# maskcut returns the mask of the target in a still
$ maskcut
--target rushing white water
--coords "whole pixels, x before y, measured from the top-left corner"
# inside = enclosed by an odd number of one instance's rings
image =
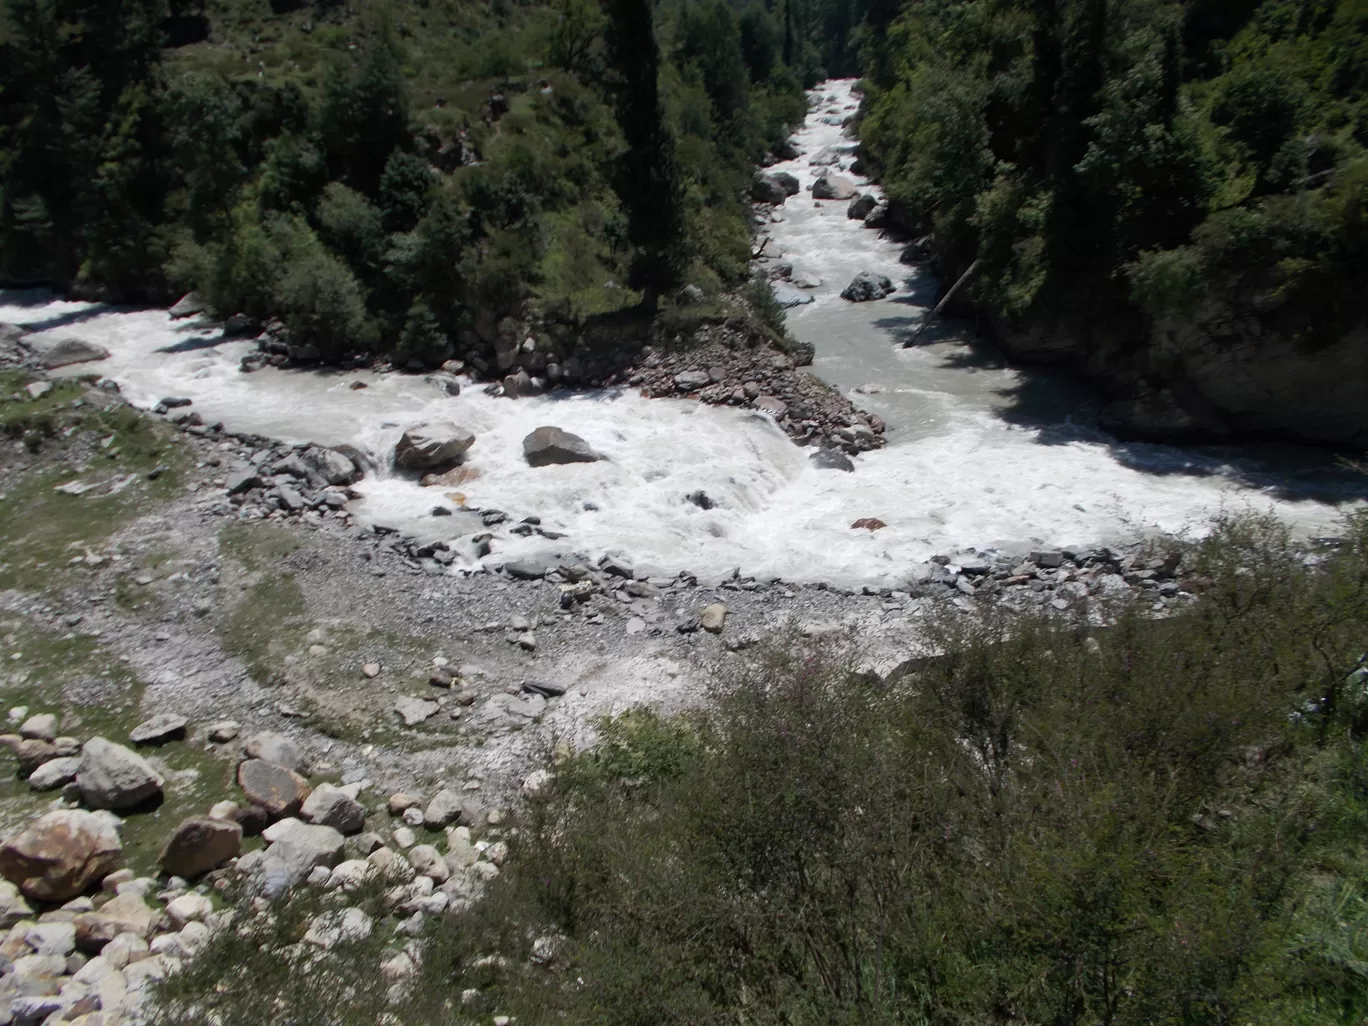
[[[254,344],[223,339],[217,328],[169,318],[163,310],[126,311],[28,293],[0,293],[0,320],[54,335],[77,335],[110,349],[111,359],[69,370],[117,379],[130,401],[149,406],[165,395],[186,395],[206,421],[289,440],[355,444],[384,462],[404,425],[426,419],[451,419],[478,435],[468,459],[483,475],[459,487],[471,506],[539,516],[565,539],[501,537],[494,557],[617,551],[665,572],[685,568],[706,577],[742,572],[797,581],[898,584],[928,555],[974,547],[1017,551],[1058,543],[1096,544],[1130,540],[1154,532],[1200,532],[1216,513],[1272,509],[1309,533],[1331,531],[1343,505],[1358,498],[1354,483],[1326,471],[1328,460],[1310,450],[1270,455],[1252,450],[1197,451],[1119,444],[1074,420],[1084,400],[1065,382],[1000,368],[961,342],[941,341],[907,350],[897,344],[922,317],[930,286],[897,261],[898,247],[845,217],[845,202],[815,202],[804,192],[788,200],[771,232],[785,259],[823,279],[812,304],[790,312],[790,327],[817,346],[816,371],[841,389],[876,381],[886,392],[854,398],[889,421],[889,447],[858,458],[855,474],[819,470],[763,415],[678,400],[647,400],[626,391],[510,401],[472,387],[456,398],[443,397],[419,377],[368,372],[238,371],[239,360]],[[439,537],[452,521],[429,516],[434,505],[451,505],[446,493],[384,471],[361,482],[356,514],[429,537]],[[530,469],[520,455],[523,436],[545,423],[579,434],[610,459],[600,463]],[[854,109],[849,82],[830,82],[797,142],[806,154],[851,142],[820,120],[831,106],[843,115]],[[847,304],[837,293],[861,269],[885,272],[903,287],[879,303]],[[810,185],[815,172],[802,157],[781,167]],[[867,516],[888,524],[875,534],[849,525]],[[685,498],[701,488],[717,505],[705,511]]]

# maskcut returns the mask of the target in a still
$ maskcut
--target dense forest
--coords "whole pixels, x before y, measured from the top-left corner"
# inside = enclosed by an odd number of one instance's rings
[[[1364,327],[1368,281],[1364,211],[1368,188],[1368,8],[1359,0],[1030,0],[919,1],[902,4],[866,50],[869,100],[862,132],[864,155],[942,270],[954,275],[980,261],[970,292],[990,328],[1011,347],[1031,355],[1114,362],[1149,340],[1152,324],[1183,325],[1214,300],[1235,301],[1236,313],[1210,329],[1219,346],[1272,330],[1292,339],[1308,354]]]
[[[450,352],[450,340],[534,302],[544,315],[569,320],[638,303],[688,283],[710,294],[746,283],[750,244],[746,192],[753,164],[804,115],[803,86],[827,75],[823,60],[853,73],[854,28],[820,7],[733,6],[722,0],[661,6],[633,2],[469,3],[450,0],[291,3],[280,0],[5,0],[0,42],[0,281],[67,285],[82,295],[128,300],[167,299],[193,287],[217,313],[282,318],[294,340],[329,356],[379,347],[428,362]]]

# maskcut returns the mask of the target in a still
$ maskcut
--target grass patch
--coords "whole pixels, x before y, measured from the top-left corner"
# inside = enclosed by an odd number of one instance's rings
[[[62,585],[73,557],[97,553],[110,536],[146,509],[177,494],[186,462],[173,430],[124,405],[104,408],[79,397],[90,394],[82,383],[61,380],[47,397],[36,402],[0,402],[0,434],[19,439],[39,461],[33,468],[12,471],[0,503],[0,588],[44,589]],[[77,496],[55,490],[72,481],[91,487]],[[7,374],[0,392],[24,380],[21,375]]]
[[[311,625],[303,592],[290,572],[281,570],[275,563],[302,547],[302,543],[287,531],[268,525],[228,524],[218,534],[222,560],[235,562],[242,570],[238,595],[226,596],[216,626],[223,650],[241,659],[258,681],[278,681],[283,671],[285,657],[298,652]]]

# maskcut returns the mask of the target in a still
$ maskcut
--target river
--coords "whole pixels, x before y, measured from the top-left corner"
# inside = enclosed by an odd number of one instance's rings
[[[817,470],[770,421],[754,413],[613,391],[508,401],[471,386],[455,399],[440,395],[418,375],[237,369],[253,342],[224,339],[217,326],[171,318],[162,310],[128,310],[61,300],[36,292],[0,292],[0,320],[56,335],[76,335],[109,348],[111,359],[69,370],[111,376],[131,402],[149,407],[165,395],[187,396],[207,422],[289,440],[353,444],[374,454],[383,466],[404,425],[425,419],[453,419],[478,435],[469,459],[483,475],[461,487],[470,505],[539,517],[564,540],[507,538],[495,550],[500,558],[619,552],[661,573],[687,569],[707,580],[732,573],[802,582],[897,586],[931,554],[1129,542],[1154,533],[1201,534],[1220,513],[1272,510],[1306,534],[1332,533],[1344,509],[1360,504],[1368,489],[1317,449],[1288,447],[1193,449],[1118,443],[1090,425],[1096,399],[1069,378],[1008,369],[953,322],[934,326],[916,348],[900,346],[925,313],[935,283],[897,260],[900,247],[845,216],[845,202],[814,202],[806,191],[790,198],[771,227],[772,250],[822,281],[811,304],[789,311],[791,332],[816,345],[815,373],[888,421],[888,448],[857,458],[855,474]],[[450,520],[429,515],[444,495],[383,470],[360,483],[356,515],[436,539]],[[809,186],[816,174],[807,157],[826,146],[853,147],[835,121],[856,109],[850,81],[834,81],[815,92],[820,101],[797,136],[799,159],[778,166]],[[577,433],[610,458],[601,463],[530,469],[520,456],[523,435],[546,423]],[[855,305],[838,298],[841,288],[862,269],[886,273],[900,288],[885,301]],[[851,530],[851,522],[870,516],[886,522],[882,531]],[[684,498],[701,488],[717,503],[705,511]]]

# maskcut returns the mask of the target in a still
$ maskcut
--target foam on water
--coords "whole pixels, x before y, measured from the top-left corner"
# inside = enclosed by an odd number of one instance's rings
[[[898,584],[928,555],[971,547],[1020,551],[1045,544],[1121,542],[1154,532],[1199,532],[1220,512],[1271,509],[1313,534],[1332,530],[1343,504],[1362,493],[1353,481],[1328,478],[1311,455],[1279,473],[1245,451],[1199,452],[1156,446],[1121,446],[1071,418],[1079,397],[1066,382],[1046,383],[1048,417],[1026,426],[1008,414],[1042,380],[980,361],[960,343],[944,342],[903,350],[896,343],[924,314],[929,283],[897,262],[898,247],[844,217],[844,204],[814,204],[802,193],[788,201],[772,231],[787,260],[826,279],[812,304],[790,314],[790,327],[819,348],[815,370],[844,390],[874,380],[887,391],[855,398],[890,421],[889,447],[857,459],[856,474],[817,470],[768,418],[756,413],[614,392],[515,400],[488,397],[476,386],[450,399],[416,376],[362,372],[238,371],[239,359],[254,346],[157,311],[127,311],[55,300],[36,293],[0,293],[0,320],[99,343],[114,354],[108,361],[69,369],[117,379],[129,401],[148,407],[167,395],[187,395],[206,421],[288,440],[352,444],[373,453],[383,468],[403,426],[424,419],[451,419],[478,435],[467,461],[482,474],[458,488],[471,506],[539,517],[566,538],[499,538],[495,558],[617,551],[666,573],[685,568],[708,578],[732,572],[802,581]],[[360,483],[356,514],[428,537],[443,537],[453,521],[429,515],[455,488],[422,489],[415,481],[383,470]],[[561,467],[529,468],[520,454],[523,436],[540,425],[555,425],[582,436],[609,460]],[[852,305],[837,296],[849,277],[866,268],[894,276],[901,290],[888,302]],[[825,102],[798,138],[804,151],[846,144],[838,128],[821,124]],[[823,86],[838,108],[852,108],[849,82]],[[801,158],[784,166],[810,185],[814,170]],[[872,516],[888,525],[874,534],[849,525]],[[685,497],[701,489],[716,505],[706,511]]]

